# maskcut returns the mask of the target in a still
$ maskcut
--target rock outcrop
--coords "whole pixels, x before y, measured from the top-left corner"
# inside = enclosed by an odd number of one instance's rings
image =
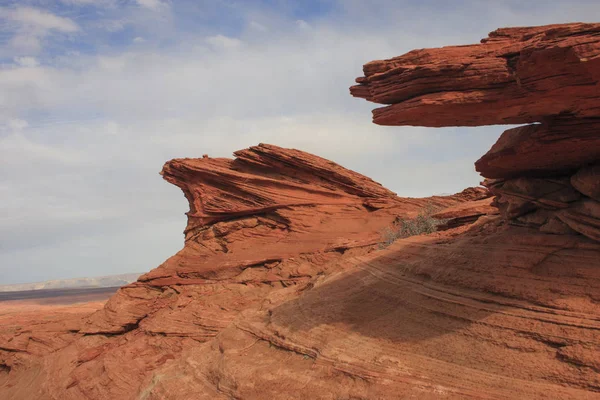
[[[351,87],[351,95],[389,106],[374,110],[373,121],[382,125],[410,125],[435,127],[450,126],[476,126],[496,124],[515,124],[541,122],[561,116],[577,118],[598,118],[600,111],[598,84],[600,77],[600,24],[584,24],[580,23],[526,28],[505,28],[494,31],[480,44],[417,50],[388,60],[370,62],[364,66],[364,77],[357,78],[358,85]]]
[[[481,44],[417,50],[396,58],[368,63],[364,68],[365,76],[357,79],[358,84],[350,89],[354,96],[389,105],[374,111],[374,122],[383,125],[468,126],[499,124],[534,123],[505,131],[491,150],[475,163],[476,170],[488,179],[484,183],[496,197],[495,203],[504,217],[514,223],[538,228],[544,232],[560,234],[581,234],[595,240],[600,240],[600,107],[600,24],[580,24],[582,23],[529,28],[507,28],[494,31]]]
[[[401,57],[365,64],[365,74],[351,90],[354,95],[388,105],[374,114],[376,124],[435,126],[528,123],[533,125],[506,131],[495,146],[476,164],[488,188],[471,188],[452,196],[436,196],[424,199],[401,198],[371,180],[321,158],[295,150],[262,144],[236,153],[236,159],[179,159],[165,163],[162,176],[182,189],[190,204],[183,250],[123,289],[90,317],[15,327],[5,318],[0,326],[0,398],[5,399],[355,399],[600,399],[600,338],[599,135],[596,129],[599,119],[600,24],[574,24],[495,30],[482,44],[413,51]],[[397,221],[417,217],[426,209],[438,209],[431,217],[444,221],[443,231],[400,239],[381,250],[382,230]]]
[[[491,200],[489,191],[482,187],[469,189],[452,196],[436,196],[424,199],[402,198],[368,178],[322,158],[299,151],[262,144],[236,153],[236,159],[217,158],[179,159],[166,162],[161,173],[164,179],[182,189],[190,205],[183,249],[155,269],[141,276],[137,282],[122,287],[101,310],[86,318],[71,319],[62,327],[56,323],[35,329],[6,327],[0,333],[0,363],[7,372],[6,384],[0,387],[0,397],[17,399],[27,397],[64,399],[195,398],[220,398],[229,390],[218,373],[194,383],[169,389],[169,393],[156,394],[164,383],[157,377],[166,376],[162,369],[180,362],[188,350],[213,347],[222,332],[244,319],[244,314],[272,308],[313,288],[317,282],[361,255],[374,251],[382,240],[381,231],[398,218],[413,218],[425,207],[451,210],[446,218],[452,218],[454,207]],[[478,207],[474,212],[470,222],[482,215]],[[182,390],[190,391],[182,397],[176,394]],[[470,212],[462,209],[460,217]],[[263,398],[258,392],[253,398]]]
[[[600,357],[596,340],[584,344],[586,333],[569,344],[561,341],[566,338],[544,322],[550,314],[561,319],[573,311],[580,318],[574,326],[565,320],[555,322],[569,330],[584,321],[594,321],[592,331],[600,317],[598,296],[600,222],[600,24],[567,24],[539,27],[498,29],[476,45],[416,50],[399,57],[365,64],[364,74],[350,90],[352,95],[387,106],[373,111],[373,121],[380,125],[463,126],[530,123],[524,126],[505,131],[494,146],[475,163],[476,170],[486,178],[484,183],[495,196],[491,205],[497,208],[504,223],[480,219],[469,233],[450,245],[447,259],[438,259],[437,268],[418,267],[406,276],[425,275],[427,284],[472,290],[471,295],[460,294],[453,299],[463,305],[464,296],[484,302],[480,296],[498,295],[492,303],[510,304],[508,314],[521,316],[520,326],[536,326],[536,332],[526,333],[516,326],[509,328],[517,336],[508,340],[505,320],[490,332],[490,342],[518,351],[512,360],[520,364],[509,367],[506,356],[475,347],[456,348],[448,353],[480,372],[491,367],[509,383],[504,388],[484,389],[493,398],[545,398],[549,392],[553,398],[600,398],[600,372],[597,361]],[[470,304],[474,309],[453,314],[460,321],[469,320],[467,332],[479,324],[471,319],[484,309],[482,305]],[[526,337],[541,339],[542,347],[529,352],[517,342]],[[428,254],[405,249],[398,254],[415,254],[415,265],[427,264]],[[471,381],[463,375],[464,387],[479,391],[487,385]],[[480,239],[489,252],[486,260],[474,255]],[[531,391],[521,392],[511,380],[518,376]],[[535,317],[516,313],[512,307],[539,312]],[[469,392],[456,397],[484,397],[479,393]],[[551,381],[560,386],[544,389],[543,385]],[[490,317],[494,320],[504,311],[495,310]],[[438,371],[440,383],[449,373]],[[461,241],[470,242],[472,246],[459,248]],[[438,248],[433,254],[440,255],[447,251]],[[474,209],[475,204],[454,207]],[[479,364],[491,352],[496,355]],[[585,391],[566,393],[567,388]],[[473,273],[468,276],[463,274],[467,268]],[[401,306],[404,313],[411,307]],[[468,239],[474,232],[478,238]]]

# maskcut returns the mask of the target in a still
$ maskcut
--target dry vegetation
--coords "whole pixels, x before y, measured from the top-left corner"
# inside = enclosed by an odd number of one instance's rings
[[[399,239],[424,234],[429,234],[435,232],[438,226],[444,223],[446,221],[436,219],[432,217],[439,209],[430,204],[423,208],[419,214],[414,218],[404,218],[398,217],[391,226],[386,227],[381,233],[382,241],[380,244],[380,248],[386,248],[395,241]]]

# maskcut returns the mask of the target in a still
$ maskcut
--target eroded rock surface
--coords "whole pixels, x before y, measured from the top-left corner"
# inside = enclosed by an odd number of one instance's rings
[[[578,339],[569,344],[554,340],[554,328],[546,324],[548,315],[567,317],[561,310],[586,313],[589,321],[600,320],[597,292],[600,252],[600,200],[600,24],[578,23],[526,28],[507,28],[494,31],[481,44],[418,50],[387,60],[370,62],[364,66],[364,74],[350,90],[354,96],[387,105],[373,111],[373,121],[380,125],[460,126],[530,123],[504,132],[491,150],[475,163],[476,169],[487,179],[483,182],[495,196],[490,206],[497,207],[503,221],[482,217],[470,231],[477,232],[478,239],[468,239],[469,234],[453,243],[447,260],[438,260],[438,269],[406,273],[401,276],[426,276],[427,285],[443,282],[453,288],[464,287],[476,290],[471,295],[459,294],[454,304],[461,304],[465,297],[479,302],[481,294],[499,296],[495,299],[520,309],[514,316],[528,309],[541,312],[535,317],[526,317],[512,328],[504,321],[491,330],[491,341],[504,347],[509,353],[520,347],[524,338],[541,338],[547,357],[534,350],[508,357],[487,348],[465,347],[442,348],[434,354],[436,359],[448,349],[448,358],[465,359],[465,365],[482,371],[491,366],[509,382],[513,378],[523,379],[522,393],[511,382],[504,388],[488,388],[491,398],[545,398],[549,392],[556,398],[600,398],[600,371],[595,360],[599,357],[597,342],[580,343]],[[577,273],[583,270],[589,271],[586,280],[576,284],[583,292],[575,294],[568,288],[578,280]],[[429,253],[403,249],[397,254],[421,254],[414,263],[422,266]],[[489,253],[486,259],[480,259],[473,254],[481,239]],[[540,316],[535,334],[520,332],[517,325],[528,326]],[[457,321],[471,318],[484,308],[477,304],[474,311],[457,314]],[[468,380],[466,371],[462,378],[465,388],[483,388],[481,384]],[[455,212],[478,209],[474,204],[456,206]],[[483,397],[480,393],[464,392],[458,398]],[[427,330],[430,325],[426,318],[415,330]],[[555,381],[561,388],[542,388],[549,381]],[[441,383],[449,375],[447,371],[437,371]],[[469,278],[461,278],[463,267],[471,271]],[[399,305],[400,312],[410,311],[411,306]],[[456,246],[470,241],[471,245],[460,250]],[[563,321],[558,324],[569,329],[574,326]],[[466,331],[479,325],[471,320]],[[433,297],[439,302],[444,297],[437,292]],[[432,254],[441,255],[445,250],[438,248]],[[521,266],[517,274],[511,269],[517,264]],[[495,378],[491,376],[486,380],[491,387]],[[536,252],[540,258],[537,262],[531,258]],[[425,340],[425,348],[436,340]],[[462,250],[472,255],[462,258]],[[503,342],[514,334],[510,344]],[[554,288],[545,285],[553,281]],[[480,268],[487,270],[479,276]]]
[[[536,122],[540,123],[507,131],[477,165],[489,189],[471,188],[455,195],[418,199],[400,198],[371,180],[311,154],[262,144],[236,153],[237,159],[179,159],[166,163],[162,176],[182,189],[190,204],[183,250],[112,297],[102,309],[86,318],[69,318],[49,325],[43,334],[5,324],[0,327],[0,398],[13,399],[397,399],[600,399],[600,211],[598,195],[598,97],[600,24],[573,24],[542,27],[499,29],[478,45],[417,50],[396,58],[367,64],[352,94],[390,106],[374,113],[377,124],[438,126]],[[433,217],[445,221],[444,231],[401,239],[380,251],[381,231],[399,219],[415,217],[427,207],[440,209]]]
[[[536,123],[505,131],[494,146],[474,164],[476,168],[486,179],[486,184],[496,196],[495,204],[505,218],[515,223],[539,228],[546,233],[569,234],[579,233],[598,241],[600,221],[597,216],[600,190],[600,170],[597,164],[600,160],[600,24],[585,24],[580,23],[540,27],[499,29],[491,33],[481,44],[418,50],[387,60],[370,62],[364,66],[365,76],[357,79],[357,85],[350,88],[352,95],[389,106],[374,110],[374,122],[385,125],[472,126],[495,124]]]
[[[337,399],[341,398],[380,399],[414,398],[419,399],[541,399],[550,397],[564,399],[592,399],[600,397],[599,341],[600,245],[581,236],[545,235],[533,230],[489,221],[470,230],[402,239],[385,250],[349,258],[336,272],[316,280],[313,287],[280,303],[285,291],[274,293],[269,308],[247,312],[211,342],[199,347],[187,349],[177,361],[160,369],[161,377],[152,389],[153,398],[194,398],[193,389],[185,384],[188,376],[210,377],[202,383],[199,398],[242,398]]]
[[[410,125],[435,127],[448,126],[472,126],[542,122],[547,118],[566,115],[576,118],[600,118],[600,92],[597,87],[600,77],[600,24],[577,23],[523,28],[505,28],[494,31],[480,44],[416,50],[392,59],[370,62],[364,66],[364,77],[357,78],[357,85],[350,88],[352,95],[388,106],[374,110],[373,122],[383,125]]]
[[[381,231],[396,219],[414,217],[425,207],[446,209],[490,199],[490,193],[483,187],[471,188],[452,196],[436,196],[425,199],[401,198],[370,179],[322,158],[299,151],[262,144],[236,153],[236,159],[176,159],[165,164],[162,171],[163,178],[181,188],[190,203],[184,248],[155,269],[141,276],[137,282],[123,287],[98,311],[89,317],[70,320],[64,327],[54,323],[51,336],[6,327],[0,334],[0,363],[6,372],[5,386],[0,386],[0,398],[18,399],[27,394],[38,398],[69,399],[206,398],[229,397],[226,379],[210,369],[206,377],[191,375],[176,377],[191,381],[158,395],[166,376],[162,369],[178,365],[186,351],[214,346],[222,331],[233,328],[245,318],[243,313],[264,312],[313,289],[317,282],[345,265],[356,256],[372,253],[382,240]],[[249,398],[264,398],[259,389]],[[280,391],[280,398],[289,398],[285,391]]]

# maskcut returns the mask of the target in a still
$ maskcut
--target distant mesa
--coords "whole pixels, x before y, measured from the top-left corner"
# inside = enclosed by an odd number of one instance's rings
[[[0,292],[28,291],[35,290],[60,289],[83,288],[99,288],[121,286],[134,282],[143,273],[129,273],[125,274],[121,274],[97,277],[51,280],[42,282],[18,284],[0,285]]]

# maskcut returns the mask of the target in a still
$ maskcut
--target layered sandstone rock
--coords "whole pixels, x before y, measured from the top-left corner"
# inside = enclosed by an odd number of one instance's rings
[[[425,199],[401,198],[370,179],[322,158],[299,151],[262,144],[236,153],[236,159],[178,159],[167,162],[162,171],[163,178],[182,189],[190,205],[183,249],[134,283],[121,288],[102,309],[87,318],[70,319],[66,325],[45,325],[45,329],[7,326],[0,333],[0,366],[4,367],[5,385],[0,386],[0,397],[17,399],[26,397],[64,399],[195,398],[218,398],[226,393],[224,378],[213,372],[196,382],[193,374],[185,376],[193,382],[179,383],[169,393],[157,395],[159,377],[166,376],[162,369],[182,365],[184,352],[214,346],[221,332],[244,320],[244,313],[268,310],[313,288],[318,281],[352,261],[354,257],[374,251],[382,240],[381,231],[398,218],[413,218],[425,207],[446,209],[464,205],[490,200],[490,193],[484,188],[471,188],[452,196],[436,196]],[[181,389],[189,391],[188,397],[176,395]],[[263,398],[258,391],[253,398]],[[478,208],[474,217],[482,216]]]
[[[487,179],[485,183],[496,196],[495,202],[504,217],[514,223],[538,228],[547,233],[566,234],[581,234],[595,240],[600,238],[599,200],[600,186],[600,78],[600,24],[568,24],[529,28],[507,28],[494,31],[481,44],[418,50],[387,60],[368,63],[364,68],[365,76],[357,79],[358,85],[351,87],[352,95],[389,106],[374,110],[374,122],[382,125],[473,126],[493,124],[536,123],[505,131],[491,150],[475,163],[476,169]]]
[[[416,50],[392,59],[370,62],[364,66],[364,77],[357,78],[357,85],[350,88],[352,95],[388,106],[374,110],[373,122],[383,125],[411,125],[437,127],[448,126],[475,126],[495,124],[514,124],[540,122],[563,115],[578,118],[598,118],[600,114],[598,83],[600,79],[600,24],[567,24],[527,28],[505,28],[494,31],[480,44]]]
[[[314,281],[314,286],[281,302],[283,292],[271,295],[270,305],[260,310],[248,310],[242,317],[222,331],[211,343],[186,349],[176,361],[159,369],[149,398],[332,399],[593,399],[600,398],[600,325],[598,320],[600,284],[600,245],[579,236],[547,235],[523,228],[488,222],[467,232],[407,238],[396,242],[387,249],[347,259],[337,270]],[[189,385],[190,376],[197,377],[194,385]]]
[[[471,224],[475,222],[480,218],[484,216],[489,216],[498,214],[498,210],[493,204],[493,199],[489,198],[483,198],[485,199],[471,201],[451,207],[446,208],[433,214],[432,217],[441,222],[437,227],[438,231],[450,229],[465,225]]]
[[[394,59],[369,63],[352,94],[391,106],[375,113],[376,123],[434,126],[540,122],[535,125],[508,131],[478,165],[494,197],[484,188],[470,188],[456,195],[419,199],[401,198],[367,178],[321,158],[297,151],[262,144],[236,153],[237,159],[173,159],[163,167],[163,177],[181,188],[190,203],[184,249],[134,283],[124,287],[100,310],[89,317],[16,327],[4,318],[0,327],[0,398],[12,399],[392,399],[593,399],[600,398],[600,267],[598,176],[598,52],[599,24],[574,24],[544,27],[500,29],[479,45],[415,51]],[[425,208],[441,209],[433,216],[445,222],[445,231],[402,239],[380,251],[381,231],[399,218],[415,217]]]

